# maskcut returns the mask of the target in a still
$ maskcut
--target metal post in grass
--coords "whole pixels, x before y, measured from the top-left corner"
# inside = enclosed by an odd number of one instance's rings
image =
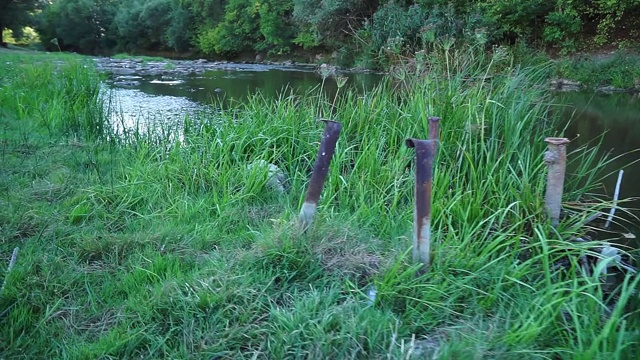
[[[316,160],[303,205],[300,211],[299,217],[299,221],[304,232],[310,226],[313,221],[321,192],[329,170],[329,166],[334,153],[336,144],[341,130],[341,124],[335,121],[326,119],[319,119],[325,123],[325,128]]]
[[[414,221],[413,244],[413,258],[414,262],[422,262],[427,269],[430,264],[431,239],[430,228],[430,224],[432,189],[433,163],[438,140],[434,139],[429,140],[407,139],[406,146],[410,148],[414,148],[416,153],[416,172],[414,202]],[[430,137],[433,137],[432,133],[430,130]]]
[[[428,129],[428,140],[438,140],[439,138],[439,121],[442,120],[438,117],[429,117],[428,120],[429,124]],[[437,144],[433,147],[437,149]]]
[[[548,168],[545,202],[545,206],[553,227],[557,227],[559,223],[561,209],[563,189],[566,165],[566,145],[571,142],[566,138],[561,138],[549,137],[544,140],[548,145],[548,149],[544,155],[544,160]]]

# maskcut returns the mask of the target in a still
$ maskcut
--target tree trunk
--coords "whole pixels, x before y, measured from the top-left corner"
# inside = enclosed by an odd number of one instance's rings
[[[3,35],[3,31],[4,29],[1,20],[0,21],[0,46],[5,47],[5,48],[9,46],[4,42]]]

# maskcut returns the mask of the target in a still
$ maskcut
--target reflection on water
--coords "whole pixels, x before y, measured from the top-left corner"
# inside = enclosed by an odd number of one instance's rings
[[[624,174],[620,191],[620,199],[626,199],[640,197],[640,161],[626,167],[625,166],[640,159],[640,127],[640,98],[626,94],[617,94],[607,95],[587,93],[565,93],[560,96],[561,103],[568,105],[564,111],[564,118],[571,119],[565,132],[565,136],[571,139],[570,150],[586,144],[596,144],[602,135],[602,143],[599,155],[604,155],[608,153],[612,157],[623,155],[606,166],[606,173],[611,173],[604,182],[606,192],[609,196],[613,197],[619,169],[624,167]],[[640,217],[640,199],[636,199],[620,205],[633,209],[633,215]],[[636,236],[640,236],[640,221],[630,216],[626,216],[634,224],[629,227],[634,231]]]
[[[111,118],[113,122],[114,131],[119,134],[125,131],[130,132],[147,133],[178,126],[183,123],[185,116],[197,117],[200,112],[209,108],[205,105],[197,103],[184,97],[163,95],[150,95],[138,90],[130,89],[109,89],[108,92],[108,97],[111,101],[108,105],[112,114]]]
[[[145,94],[180,97],[202,104],[224,104],[229,101],[241,101],[250,95],[259,92],[269,97],[276,96],[283,91],[292,91],[296,94],[303,95],[321,87],[327,96],[331,97],[337,92],[337,85],[335,79],[330,77],[323,82],[322,77],[317,72],[309,70],[303,71],[296,71],[277,69],[268,70],[251,68],[253,70],[225,70],[207,71],[202,74],[174,75],[148,75],[136,77],[136,83],[132,86],[125,83],[124,87],[113,85],[121,81],[123,77],[113,76],[107,83],[118,92],[121,88],[138,90]],[[372,88],[381,81],[382,76],[375,74],[346,73],[340,75],[348,78],[346,87],[359,92]]]
[[[314,66],[276,66],[248,64],[225,64],[223,69],[207,70],[202,73],[158,75],[110,75],[106,83],[113,100],[111,108],[116,110],[112,118],[118,132],[124,129],[143,132],[154,131],[163,126],[178,126],[183,120],[185,115],[195,116],[202,111],[212,111],[246,99],[250,95],[259,92],[267,97],[276,97],[283,93],[301,95],[309,94],[318,95],[321,88],[324,94],[330,98],[336,94],[338,88],[334,77],[323,79]],[[381,81],[382,75],[366,73],[339,73],[348,79],[345,87],[352,91],[361,92],[371,89]]]

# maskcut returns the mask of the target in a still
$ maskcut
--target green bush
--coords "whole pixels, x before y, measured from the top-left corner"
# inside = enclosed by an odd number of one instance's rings
[[[482,7],[485,12],[490,18],[494,19],[499,26],[496,30],[498,37],[521,37],[529,39],[539,39],[541,34],[546,15],[553,11],[554,6],[553,2],[545,0],[529,0],[523,1],[503,0],[491,1],[483,2]]]
[[[262,38],[255,47],[256,50],[267,50],[272,53],[288,53],[290,50],[294,33],[291,23],[290,17],[293,6],[293,1],[267,0],[259,4],[259,27]]]
[[[329,0],[325,1],[307,0],[293,0],[293,8],[292,15],[294,22],[299,29],[315,36],[317,34],[321,40],[318,44],[330,49],[338,49],[348,44],[352,44],[350,37],[356,31],[360,28],[363,20],[371,18],[377,9],[378,4],[374,1],[342,0]]]
[[[306,25],[306,26],[298,30],[298,32],[292,42],[299,46],[303,47],[304,49],[308,49],[316,47],[320,45],[322,41],[322,39],[318,33],[316,29],[312,28],[310,25]]]
[[[398,38],[402,39],[402,43],[407,46],[414,47],[419,46],[420,34],[423,29],[428,26],[428,14],[424,9],[417,5],[413,5],[406,8],[394,1],[390,1],[384,5],[375,13],[371,24],[372,38],[372,44],[375,49],[379,49],[388,44],[390,39]]]
[[[553,12],[546,16],[546,25],[543,31],[543,37],[544,41],[550,44],[561,47],[565,51],[571,51],[576,49],[576,37],[582,29],[582,22],[578,14],[574,11],[567,11],[565,12]]]

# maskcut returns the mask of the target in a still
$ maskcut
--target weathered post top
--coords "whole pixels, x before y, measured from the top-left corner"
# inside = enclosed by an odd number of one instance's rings
[[[565,145],[571,142],[570,141],[570,140],[566,138],[551,137],[547,137],[544,141],[551,145]]]

